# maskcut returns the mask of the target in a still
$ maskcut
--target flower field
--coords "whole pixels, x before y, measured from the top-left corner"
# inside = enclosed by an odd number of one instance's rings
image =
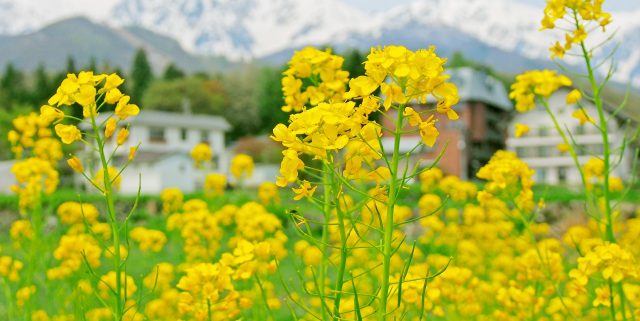
[[[223,174],[207,173],[197,194],[186,194],[178,188],[167,188],[156,198],[119,196],[124,171],[136,160],[139,145],[131,147],[125,160],[118,163],[104,145],[110,140],[122,147],[130,134],[124,121],[145,113],[120,89],[125,80],[117,74],[96,74],[90,70],[68,75],[39,112],[17,117],[8,138],[17,161],[14,166],[17,217],[0,236],[0,320],[63,321],[160,320],[417,320],[640,320],[640,209],[622,209],[635,196],[632,177],[616,177],[611,173],[617,165],[601,94],[607,79],[599,79],[594,71],[603,65],[591,60],[590,34],[604,32],[611,19],[599,0],[550,0],[541,27],[562,32],[565,38],[550,48],[554,59],[572,55],[583,60],[586,74],[574,78],[554,70],[533,70],[518,76],[510,91],[518,113],[544,107],[562,139],[562,151],[572,156],[582,180],[578,210],[555,214],[534,182],[535,172],[513,152],[500,150],[467,181],[443,172],[436,162],[409,166],[410,155],[421,146],[433,147],[440,138],[439,120],[457,121],[458,89],[447,76],[446,61],[434,47],[412,51],[400,45],[372,48],[364,63],[365,75],[353,78],[342,67],[344,59],[329,51],[307,47],[294,53],[282,78],[283,113],[289,113],[289,121],[274,127],[271,139],[283,147],[278,178],[252,189],[243,183],[253,175],[254,163],[249,155],[237,154],[230,163],[231,185]],[[595,126],[603,143],[604,155],[590,155],[585,163],[570,130],[556,120],[547,100],[557,89],[572,88],[565,100],[582,126]],[[60,200],[58,188],[63,167],[86,182],[90,190]],[[214,156],[210,145],[203,143],[193,146],[191,157],[198,169],[207,172]],[[400,144],[409,134],[421,137],[419,143],[408,152],[400,152]],[[68,152],[70,146],[88,147],[92,156]],[[582,105],[586,100],[594,103],[599,114],[590,116]],[[516,136],[526,136],[528,128],[518,124]],[[381,142],[384,137],[394,141],[390,151]]]

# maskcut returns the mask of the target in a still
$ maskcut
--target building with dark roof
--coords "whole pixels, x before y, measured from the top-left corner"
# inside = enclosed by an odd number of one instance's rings
[[[513,108],[504,84],[494,77],[484,72],[470,68],[456,68],[448,71],[451,76],[450,80],[458,87],[460,102],[453,108],[461,117],[455,121],[450,121],[445,115],[437,114],[438,121],[436,125],[440,133],[438,140],[432,148],[422,145],[414,152],[412,158],[407,160],[409,169],[427,166],[431,164],[442,154],[437,166],[447,174],[455,175],[465,178],[473,177],[479,168],[486,164],[495,151],[505,148],[509,116]],[[420,136],[416,134],[403,136],[400,148],[402,152],[407,152],[413,149],[421,140]],[[434,109],[434,100],[425,104],[411,104],[417,112]],[[382,141],[384,149],[388,152],[393,149],[393,138],[386,133]],[[381,120],[384,126],[392,129],[395,125],[386,118]],[[395,118],[391,109],[389,118]]]

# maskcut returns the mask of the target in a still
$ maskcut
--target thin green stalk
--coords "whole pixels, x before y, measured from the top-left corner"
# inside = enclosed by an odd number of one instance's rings
[[[340,261],[338,267],[338,272],[335,287],[335,294],[333,318],[336,321],[340,321],[340,305],[343,291],[344,277],[346,267],[347,251],[347,236],[345,226],[344,216],[339,199],[337,198],[336,210],[338,222],[338,227],[341,241],[340,254]],[[341,190],[336,185],[335,175],[331,175],[331,184],[333,192]]]
[[[611,210],[610,201],[611,197],[609,187],[609,182],[611,166],[610,157],[611,152],[610,147],[608,128],[608,122],[603,107],[603,102],[601,96],[601,89],[597,84],[588,51],[583,41],[580,44],[587,68],[589,81],[592,88],[594,100],[599,118],[599,123],[603,144],[604,179],[603,186],[603,192],[605,216],[607,221],[605,234],[608,241],[614,243],[616,242],[613,227],[612,211]]]
[[[122,287],[121,283],[122,273],[121,260],[120,245],[119,228],[115,208],[111,180],[108,169],[108,163],[104,151],[104,143],[100,135],[99,130],[94,117],[92,115],[91,120],[96,141],[98,146],[99,154],[103,170],[104,195],[107,206],[108,215],[111,225],[113,236],[113,261],[116,278],[114,317],[115,321],[120,321],[123,315],[122,292]]]
[[[327,271],[328,260],[327,249],[327,245],[329,238],[329,225],[331,213],[331,202],[332,196],[331,183],[331,179],[330,175],[332,175],[333,171],[326,162],[323,165],[323,176],[322,174],[324,191],[323,198],[323,210],[324,220],[322,230],[321,241],[320,245],[323,258],[322,258],[319,269],[318,293],[321,298],[325,298],[325,282]],[[322,320],[324,321],[328,320],[328,313],[323,304],[322,313]]]
[[[387,211],[384,228],[383,249],[383,269],[381,289],[379,294],[380,304],[378,311],[378,321],[385,321],[387,314],[387,307],[389,286],[390,268],[392,252],[392,236],[394,228],[394,208],[397,200],[398,180],[398,170],[400,153],[399,150],[404,117],[403,114],[404,104],[398,107],[394,136],[394,144],[390,172],[391,176],[389,186],[389,199],[387,205]]]
[[[601,93],[602,87],[599,86],[595,78],[594,70],[589,52],[586,48],[585,42],[581,40],[580,45],[581,50],[587,69],[589,82],[593,93],[593,97],[596,107],[598,115],[600,132],[602,137],[603,147],[603,160],[604,164],[603,183],[603,189],[604,207],[606,222],[606,228],[605,235],[607,240],[612,243],[616,243],[616,240],[613,228],[613,219],[612,215],[610,186],[611,156],[611,151],[610,147],[608,121],[604,109]],[[612,320],[616,320],[615,306],[613,300],[613,286],[611,280],[609,280],[611,314]],[[617,289],[620,296],[623,320],[627,320],[626,313],[624,308],[625,302],[625,294],[621,285]],[[580,25],[576,9],[573,13],[576,28],[579,28]]]

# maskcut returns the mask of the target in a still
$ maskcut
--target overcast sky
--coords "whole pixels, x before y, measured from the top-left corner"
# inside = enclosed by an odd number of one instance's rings
[[[373,11],[388,9],[397,5],[413,2],[413,0],[342,0],[345,2],[360,8]],[[608,11],[616,11],[640,9],[640,0],[609,0],[604,3]],[[531,5],[543,7],[547,1],[544,0],[513,0],[516,1],[531,4]]]

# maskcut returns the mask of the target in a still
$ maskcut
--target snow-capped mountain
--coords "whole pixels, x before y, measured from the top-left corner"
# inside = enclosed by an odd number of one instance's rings
[[[549,60],[548,47],[562,36],[552,31],[538,32],[543,9],[511,0],[419,0],[381,12],[367,12],[353,7],[340,0],[107,0],[96,1],[76,0],[57,0],[58,5],[63,2],[63,9],[53,10],[54,1],[20,0],[0,0],[0,34],[14,34],[32,31],[56,18],[54,11],[60,16],[76,14],[91,5],[90,18],[116,27],[137,26],[174,38],[189,52],[207,55],[220,55],[232,60],[258,59],[280,54],[307,45],[333,45],[339,47],[348,47],[355,44],[367,45],[392,41],[420,43],[423,48],[433,43],[457,50],[462,47],[470,58],[484,57],[487,61],[493,53],[502,56],[514,54],[533,60]],[[640,9],[633,12],[614,12],[614,22],[608,30],[617,30],[617,40],[622,42],[617,54],[618,68],[616,80],[624,82],[632,78],[634,85],[640,85]],[[589,38],[594,44],[606,38],[597,36]],[[476,46],[466,48],[465,44]]]
[[[200,53],[223,55],[230,59],[260,58],[285,50],[311,44],[316,45],[327,44],[347,46],[356,39],[368,38],[374,40],[392,31],[397,35],[408,29],[415,33],[417,27],[424,28],[426,34],[430,29],[445,29],[458,31],[502,51],[516,53],[530,59],[549,59],[548,48],[555,39],[561,39],[561,35],[553,31],[539,32],[542,9],[511,0],[420,0],[382,12],[364,12],[337,0],[123,0],[114,7],[112,15],[120,25],[138,25],[175,38],[188,50]],[[618,39],[627,40],[620,47],[618,81],[633,79],[636,85],[640,85],[640,43],[636,32],[640,29],[640,10],[635,12],[616,13],[614,22],[609,30],[618,30]],[[590,38],[595,43],[604,39],[604,35]],[[424,39],[426,47],[429,39]]]
[[[173,37],[179,40],[186,49],[202,53],[221,55],[236,59],[246,59],[264,56],[292,46],[315,43],[327,43],[342,39],[333,38],[347,30],[359,30],[367,24],[368,15],[336,0],[184,0],[180,1],[166,0],[134,0],[123,1],[114,8],[117,23],[127,25],[138,25]]]

